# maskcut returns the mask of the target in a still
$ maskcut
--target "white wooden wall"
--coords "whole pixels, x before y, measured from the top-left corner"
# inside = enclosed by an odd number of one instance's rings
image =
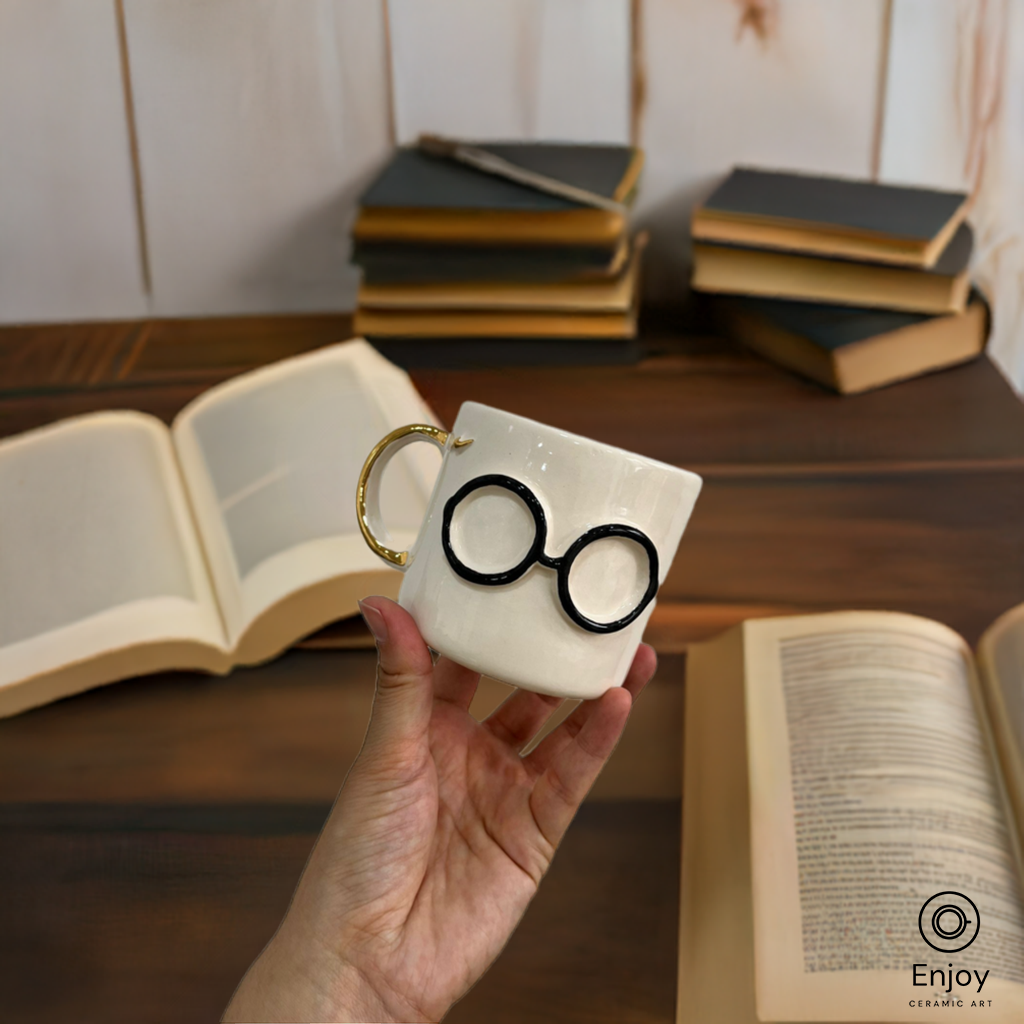
[[[348,232],[358,194],[391,150],[384,12],[379,0],[124,0],[154,310],[161,316],[344,308],[351,305],[357,277],[348,264]]]
[[[5,322],[143,316],[147,304],[137,223],[117,25],[113,3],[84,3],[79,0],[0,0],[0,319]]]
[[[688,224],[691,206],[708,193],[731,164],[740,162],[862,176],[871,175],[884,46],[886,4],[881,0],[785,0],[739,3],[734,0],[644,0],[640,20],[642,69],[646,82],[646,102],[639,115],[640,138],[648,157],[639,199],[638,220],[652,230],[650,286],[658,299],[669,299],[685,291],[689,250]]]
[[[648,151],[636,220],[653,231],[647,287],[654,299],[671,300],[686,293],[688,210],[735,161],[970,188],[979,238],[976,274],[995,299],[994,355],[1024,390],[1024,2],[1020,0],[52,0],[0,0],[0,322],[351,309],[357,278],[347,264],[347,235],[358,194],[393,147],[425,129],[475,137],[636,141]]]
[[[1024,391],[1024,4],[1018,0],[895,0],[891,37],[891,55],[880,169],[882,179],[970,189],[973,199],[971,218],[976,230],[975,276],[993,299],[993,333],[989,350],[1019,390]]]

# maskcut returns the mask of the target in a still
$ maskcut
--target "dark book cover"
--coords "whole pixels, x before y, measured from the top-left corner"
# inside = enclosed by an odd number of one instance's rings
[[[488,174],[453,160],[426,155],[413,146],[398,149],[390,162],[362,196],[360,203],[363,207],[548,212],[589,208],[570,200],[544,193],[525,185]],[[625,199],[621,192],[632,190],[639,151],[627,146],[548,143],[477,143],[478,147],[519,166],[610,198]]]
[[[350,260],[362,269],[364,281],[369,284],[397,284],[494,281],[548,282],[599,274],[610,266],[618,248],[568,246],[437,246],[391,243],[355,242]]]
[[[965,193],[914,187],[889,185],[852,179],[737,167],[699,209],[732,217],[801,223],[924,242],[934,239],[957,213],[967,198]]]
[[[498,368],[512,366],[582,366],[635,364],[645,355],[644,348],[637,339],[493,338],[469,339],[413,339],[377,338],[371,336],[367,339],[386,358],[407,370],[420,369],[449,369]]]
[[[895,332],[907,327],[937,318],[930,315],[777,299],[745,298],[718,299],[721,308],[732,307],[740,311],[761,317],[778,327],[806,339],[823,350],[834,352],[845,346]],[[986,302],[978,290],[973,289],[967,305]]]

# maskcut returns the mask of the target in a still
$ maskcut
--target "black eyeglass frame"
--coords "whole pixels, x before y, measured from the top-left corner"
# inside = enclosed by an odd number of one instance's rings
[[[441,538],[442,546],[450,566],[457,575],[469,582],[484,586],[502,586],[517,581],[535,564],[556,570],[558,595],[563,608],[571,620],[587,631],[604,634],[620,631],[638,618],[654,598],[658,589],[659,563],[657,549],[649,537],[638,528],[624,524],[604,524],[589,529],[572,543],[563,556],[551,557],[546,554],[547,524],[543,507],[533,491],[520,481],[503,474],[488,474],[472,479],[457,490],[446,502],[443,510]],[[465,565],[455,553],[451,540],[451,526],[456,508],[470,493],[488,486],[500,487],[518,496],[530,512],[535,524],[534,540],[524,557],[510,569],[494,573],[482,573]],[[648,558],[649,572],[648,585],[639,603],[626,616],[610,622],[601,622],[584,615],[573,602],[569,587],[569,578],[573,562],[589,544],[610,537],[621,537],[636,543],[643,548]]]

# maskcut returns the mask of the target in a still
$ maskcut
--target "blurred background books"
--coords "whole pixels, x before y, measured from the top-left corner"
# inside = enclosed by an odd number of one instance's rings
[[[354,329],[378,343],[468,340],[480,342],[525,339],[552,344],[595,342],[614,360],[633,357],[637,326],[640,263],[645,237],[630,238],[627,214],[636,192],[644,155],[630,146],[539,143],[482,143],[478,149],[523,171],[591,194],[610,208],[600,208],[412,147],[400,148],[362,197],[353,230],[353,261],[363,270]]]
[[[967,194],[847,179],[737,167],[694,213],[691,222],[694,256],[692,288],[715,295],[714,309],[717,325],[726,333],[778,363],[843,393],[859,392],[971,359],[983,351],[990,327],[989,307],[981,293],[972,289],[968,270],[973,247],[973,231],[965,221]]]
[[[362,196],[353,229],[353,260],[362,271],[354,329],[406,366],[425,360],[455,365],[483,357],[496,362],[632,362],[641,356],[637,333],[641,265],[647,234],[630,235],[628,213],[637,191],[644,154],[631,146],[536,142],[469,144],[422,135],[419,144],[398,149]],[[991,327],[988,303],[969,278],[975,236],[966,218],[967,193],[738,166],[692,212],[693,290],[712,295],[713,327],[776,362],[843,394],[859,392],[969,360],[983,351]]]

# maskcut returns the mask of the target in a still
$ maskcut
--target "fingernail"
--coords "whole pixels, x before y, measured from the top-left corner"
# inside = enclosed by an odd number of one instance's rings
[[[388,636],[388,631],[385,619],[379,610],[372,606],[361,601],[358,603],[363,618],[378,644],[386,641]]]

